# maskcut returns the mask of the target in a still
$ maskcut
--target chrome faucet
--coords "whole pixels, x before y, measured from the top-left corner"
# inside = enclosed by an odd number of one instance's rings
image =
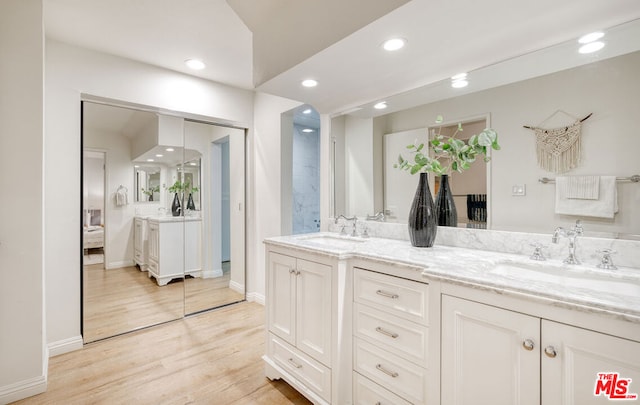
[[[337,224],[340,218],[344,218],[347,221],[353,221],[353,229],[351,233],[351,236],[357,236],[357,227],[356,229],[357,221],[357,216],[354,215],[353,217],[347,217],[343,215],[339,215],[339,216],[335,218],[335,224]],[[343,232],[341,233],[344,233],[344,227],[342,228]]]
[[[370,220],[384,222],[386,221],[386,219],[384,211],[381,211],[373,215],[367,215],[366,220]]]
[[[577,237],[583,235],[583,228],[580,220],[576,220],[576,223],[573,229],[566,229],[562,227],[556,228],[553,234],[552,239],[552,243],[557,244],[560,236],[568,237],[569,241],[569,255],[563,262],[567,264],[580,264],[580,262],[576,256],[576,243]]]

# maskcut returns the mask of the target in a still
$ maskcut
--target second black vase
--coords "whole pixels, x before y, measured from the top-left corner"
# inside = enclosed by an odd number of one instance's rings
[[[171,211],[173,216],[180,216],[181,214],[181,207],[180,200],[178,196],[178,193],[176,193],[175,192],[173,201],[171,207]]]
[[[186,209],[190,210],[195,211],[196,209],[192,195],[192,193],[189,193]]]
[[[448,175],[442,175],[440,179],[440,184],[437,196],[436,195],[435,207],[438,219],[436,223],[440,226],[447,226],[456,227],[458,222],[457,219],[457,212],[455,204],[448,179]]]
[[[427,173],[420,173],[420,177],[418,186],[410,211],[408,221],[408,226],[411,244],[416,247],[431,247],[434,243],[437,231],[437,219],[434,202],[429,187]]]

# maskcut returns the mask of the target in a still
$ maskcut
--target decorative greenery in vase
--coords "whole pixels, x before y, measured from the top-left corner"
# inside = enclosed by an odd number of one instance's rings
[[[413,156],[413,161],[406,159],[401,155],[398,156],[398,162],[393,167],[408,171],[412,174],[423,172],[432,172],[437,175],[448,175],[453,171],[462,172],[470,167],[475,160],[477,156],[483,156],[486,163],[491,159],[486,155],[490,149],[499,150],[498,137],[497,132],[489,127],[476,135],[472,135],[467,142],[457,138],[458,134],[463,131],[462,124],[459,124],[453,136],[447,137],[441,134],[441,127],[427,143],[426,150],[424,143],[417,144],[417,142],[406,147]]]
[[[147,195],[148,197],[148,201],[153,201],[153,194],[160,191],[160,187],[158,184],[157,186],[146,189],[144,187],[141,189],[143,194]]]

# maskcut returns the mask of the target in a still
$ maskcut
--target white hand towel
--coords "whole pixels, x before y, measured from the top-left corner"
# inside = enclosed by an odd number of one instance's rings
[[[598,199],[590,199],[568,198],[570,178],[561,176],[556,179],[556,207],[555,209],[557,214],[581,216],[607,218],[613,218],[618,211],[617,193],[616,180],[615,176],[599,176]]]
[[[600,176],[570,176],[568,177],[563,177],[563,182],[565,179],[567,184],[566,198],[573,199],[580,199],[597,200],[599,197],[599,192]]]

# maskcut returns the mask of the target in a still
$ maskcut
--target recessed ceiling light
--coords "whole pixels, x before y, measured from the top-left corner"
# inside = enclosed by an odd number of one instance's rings
[[[387,103],[383,101],[378,103],[373,106],[375,110],[376,109],[386,109],[387,107]]]
[[[466,79],[466,78],[468,74],[464,72],[463,73],[459,73],[451,77],[451,80],[457,80]]]
[[[190,165],[193,166],[197,166],[197,163],[195,162],[191,162]]]
[[[584,45],[579,48],[579,53],[584,54],[592,53],[597,51],[601,49],[605,46],[604,42],[598,41],[594,42],[591,42]]]
[[[583,36],[578,39],[578,43],[585,44],[596,41],[604,36],[604,32],[593,32]]]
[[[134,165],[134,168],[138,168],[141,166],[138,165]]]
[[[146,159],[147,162],[154,162],[154,159]]]
[[[310,109],[306,109],[302,112],[305,114],[309,114],[313,111]]]
[[[316,80],[312,79],[307,79],[302,81],[302,86],[307,87],[315,87],[319,84],[318,83]]]
[[[201,60],[195,59],[189,59],[185,60],[186,67],[187,66],[192,69],[197,70],[201,70],[205,68],[207,66]]]
[[[382,47],[387,51],[394,51],[398,50],[402,48],[406,45],[406,40],[402,38],[395,38],[387,40],[383,43]]]
[[[174,150],[174,148],[166,148],[165,151],[169,152],[173,152]]]
[[[314,130],[309,128],[306,128],[302,130],[302,132],[309,133],[314,132]]]
[[[164,156],[161,154],[156,154],[155,156],[159,158]]]
[[[469,84],[467,80],[461,79],[457,80],[452,81],[451,86],[454,88],[461,88],[465,87]]]

